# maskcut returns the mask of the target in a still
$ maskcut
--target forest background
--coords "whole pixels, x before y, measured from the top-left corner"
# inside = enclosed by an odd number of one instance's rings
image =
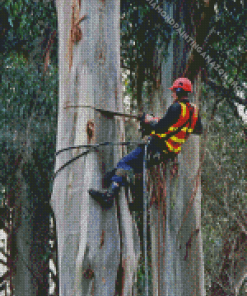
[[[57,278],[49,263],[52,258],[56,266],[55,249],[56,245],[50,219],[53,215],[49,203],[51,195],[55,156],[58,92],[58,42],[56,9],[54,1],[5,0],[1,2],[0,17],[0,61],[1,67],[0,86],[0,189],[2,209],[1,226],[7,238],[7,248],[2,247],[2,290],[7,279],[9,290],[23,280],[18,273],[21,255],[17,256],[15,240],[18,240],[18,232],[28,233],[28,228],[32,227],[34,235],[27,237],[27,244],[40,257],[34,256],[40,267],[33,271],[38,282],[42,279],[47,292],[48,283],[56,282]],[[209,34],[203,48],[224,70],[228,77],[227,82],[206,60],[201,65],[202,70],[200,107],[202,119],[207,132],[207,142],[202,137],[202,144],[206,143],[206,152],[202,172],[202,227],[206,292],[211,295],[213,287],[227,281],[226,295],[231,295],[234,275],[236,268],[242,270],[240,284],[237,295],[245,295],[247,288],[247,247],[246,152],[246,66],[247,62],[246,39],[246,4],[242,1],[214,1],[214,10],[209,18],[207,30]],[[123,100],[126,112],[135,113],[141,108],[145,111],[150,111],[149,98],[158,84],[154,64],[154,48],[161,48],[164,60],[169,56],[168,46],[175,33],[172,28],[147,1],[121,1],[121,61],[123,92]],[[187,16],[192,18],[194,23],[200,22],[201,10],[205,1],[186,1],[198,9]],[[17,196],[22,196],[22,200],[27,210],[24,216],[27,225],[20,225],[20,200]],[[133,140],[133,127],[126,124],[126,140]],[[238,89],[229,83],[230,78],[238,83]]]

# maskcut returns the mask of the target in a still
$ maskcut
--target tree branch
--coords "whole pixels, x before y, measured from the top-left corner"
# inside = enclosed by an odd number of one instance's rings
[[[205,2],[200,24],[197,26],[196,31],[195,41],[200,47],[204,48],[206,43],[206,42],[212,34],[213,30],[209,32],[209,25],[211,18],[214,14],[214,6],[217,0],[207,0]],[[194,79],[205,61],[195,49],[192,49],[191,54],[188,60],[185,70],[183,74],[184,77],[188,77],[190,80],[194,80]]]

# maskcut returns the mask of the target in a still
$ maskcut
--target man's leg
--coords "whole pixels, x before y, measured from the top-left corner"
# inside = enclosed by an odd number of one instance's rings
[[[112,207],[115,199],[117,197],[120,190],[120,186],[124,186],[126,183],[126,179],[129,171],[133,170],[135,174],[142,172],[143,164],[143,155],[144,151],[143,147],[139,146],[137,148],[124,157],[118,162],[117,167],[115,173],[111,179],[111,183],[107,191],[103,192],[98,190],[90,189],[89,193],[103,208],[108,209]]]

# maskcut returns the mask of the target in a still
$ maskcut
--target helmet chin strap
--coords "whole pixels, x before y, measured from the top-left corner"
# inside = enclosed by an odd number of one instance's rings
[[[180,97],[184,94],[185,96],[186,92],[181,88],[176,88],[176,94],[179,98]]]
[[[187,93],[184,89],[180,88],[176,88],[176,90],[175,88],[176,96],[179,100],[180,99],[184,97],[187,98],[188,96],[188,91]]]

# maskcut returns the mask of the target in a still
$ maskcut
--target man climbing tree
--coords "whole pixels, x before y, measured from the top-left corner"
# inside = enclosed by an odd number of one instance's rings
[[[192,92],[192,85],[190,80],[186,78],[178,78],[170,89],[172,90],[172,94],[174,99],[173,103],[169,108],[163,118],[157,118],[144,113],[140,119],[143,132],[145,135],[149,134],[148,155],[148,165],[149,167],[162,161],[165,162],[176,157],[176,156],[181,150],[181,146],[188,138],[191,133],[196,134],[202,134],[202,126],[201,119],[198,113],[198,108],[190,103],[188,99],[188,93]],[[119,192],[121,186],[125,186],[128,173],[141,173],[143,169],[143,165],[144,149],[143,145],[139,145],[139,146],[119,161],[111,177],[111,184],[106,192],[92,189],[88,190],[90,194],[104,209],[108,209],[112,207],[115,199]]]

